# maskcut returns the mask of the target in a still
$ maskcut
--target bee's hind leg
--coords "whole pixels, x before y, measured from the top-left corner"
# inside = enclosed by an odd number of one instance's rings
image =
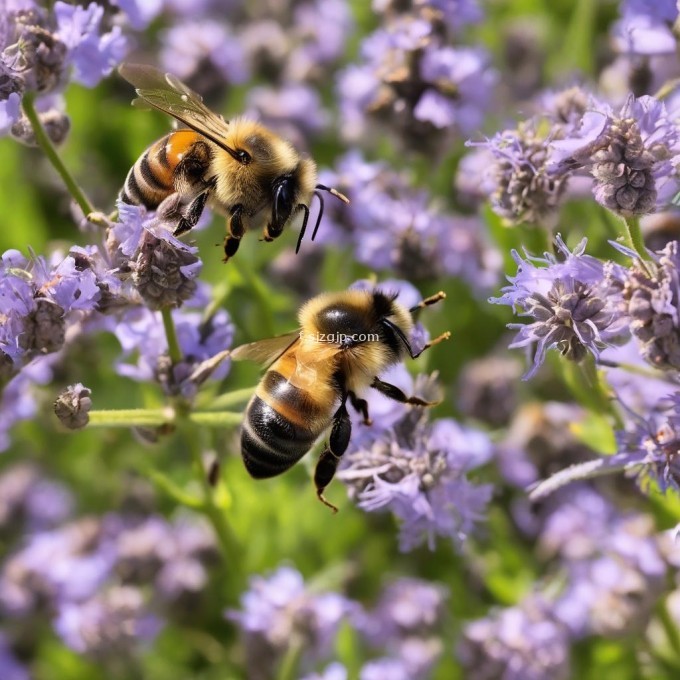
[[[191,230],[198,222],[203,212],[209,195],[209,191],[204,191],[191,201],[188,206],[184,215],[180,220],[177,227],[173,233],[174,236],[179,236]]]
[[[314,474],[314,480],[319,500],[332,509],[334,513],[338,511],[337,507],[325,499],[323,492],[333,478],[341,458],[348,446],[351,434],[351,421],[345,404],[346,395],[333,418],[333,422],[328,444],[321,454],[317,463]]]

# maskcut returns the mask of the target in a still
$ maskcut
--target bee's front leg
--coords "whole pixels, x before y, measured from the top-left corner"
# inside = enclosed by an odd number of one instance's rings
[[[243,222],[243,204],[238,204],[232,208],[227,224],[227,235],[224,240],[224,251],[225,255],[222,261],[225,263],[236,253],[239,247],[241,239],[245,233],[245,226]]]

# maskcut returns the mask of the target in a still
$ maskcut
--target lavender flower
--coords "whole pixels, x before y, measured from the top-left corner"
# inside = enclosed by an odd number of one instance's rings
[[[678,241],[670,241],[665,248],[656,255],[655,262],[645,269],[636,256],[632,266],[627,272],[623,289],[623,296],[627,306],[627,312],[630,318],[630,330],[640,345],[641,353],[645,360],[657,368],[664,370],[680,370],[680,257]],[[627,251],[629,255],[634,256],[633,252]]]
[[[537,126],[534,121],[530,121],[513,130],[505,130],[483,143],[467,143],[470,145],[488,149],[496,160],[488,171],[488,180],[494,187],[491,196],[491,203],[495,212],[513,224],[527,223],[537,225],[553,223],[557,217],[557,211],[566,188],[567,176],[566,170],[550,172],[548,167],[549,155],[548,140],[537,131]]]
[[[580,361],[589,353],[598,358],[601,349],[623,334],[627,321],[622,309],[622,299],[618,293],[620,286],[612,285],[612,280],[620,279],[622,269],[610,263],[605,266],[601,261],[585,254],[586,238],[571,252],[558,235],[556,244],[565,261],[561,262],[547,252],[543,258],[522,257],[515,251],[511,254],[518,265],[518,275],[508,278],[512,285],[504,287],[500,298],[491,298],[490,302],[519,308],[521,315],[536,319],[530,324],[509,324],[509,328],[519,331],[510,348],[536,346],[531,369],[525,374],[524,379],[533,377],[545,358],[546,350],[556,346],[569,360]],[[534,261],[548,266],[536,267]]]
[[[417,678],[427,678],[443,648],[439,634],[444,616],[447,590],[441,586],[416,579],[402,578],[391,582],[385,587],[375,608],[369,612],[361,612],[354,616],[354,625],[371,646],[386,651],[390,656],[368,663],[362,670],[360,677],[379,677],[377,668],[384,669],[393,665],[400,669],[396,677]]]
[[[236,622],[241,630],[246,648],[248,676],[255,680],[271,677],[277,661],[290,645],[299,645],[309,659],[320,659],[327,654],[341,622],[355,607],[341,595],[329,592],[316,594],[307,588],[300,573],[289,567],[281,567],[268,578],[254,577],[251,581],[250,590],[242,595],[242,610],[229,610],[226,614],[228,618]]]
[[[555,173],[580,169],[588,171],[594,179],[592,192],[599,203],[616,213],[625,216],[640,215],[653,212],[668,203],[677,189],[678,183],[673,160],[678,153],[678,126],[667,112],[664,104],[647,95],[636,99],[631,95],[617,115],[609,106],[591,101],[591,111],[584,116],[581,126],[571,135],[552,143],[551,163]]]
[[[466,626],[458,650],[458,657],[464,668],[474,673],[479,680],[492,680],[499,678],[506,680],[557,680],[570,677],[569,638],[567,629],[551,617],[550,604],[537,597],[524,600],[519,606],[503,609],[483,619],[476,620]]]
[[[196,288],[196,279],[203,265],[196,255],[197,248],[188,246],[173,236],[168,227],[167,218],[177,210],[177,195],[172,195],[163,202],[156,213],[150,213],[142,206],[134,206],[118,201],[119,222],[112,227],[109,237],[109,249],[118,259],[121,272],[130,272],[136,289],[149,308],[156,310],[169,307],[178,307],[193,294]]]
[[[145,598],[140,590],[130,586],[117,586],[84,602],[69,602],[62,604],[54,624],[57,632],[67,646],[77,652],[102,660],[126,655],[140,643],[149,643],[154,639],[162,627],[161,619],[147,612]]]
[[[389,509],[400,521],[399,543],[401,551],[410,551],[424,542],[433,550],[436,535],[446,536],[459,546],[481,519],[492,492],[491,485],[476,485],[467,480],[467,472],[489,460],[491,454],[491,444],[482,433],[463,428],[451,419],[442,419],[429,424],[420,410],[413,409],[368,446],[352,449],[343,456],[343,467],[337,476],[347,484],[350,497],[356,500],[359,507],[369,512]]]
[[[29,672],[19,661],[11,650],[5,635],[0,635],[0,676],[5,680],[30,680]]]
[[[366,39],[362,48],[363,65],[351,67],[341,75],[338,88],[347,130],[353,135],[364,135],[366,131],[360,121],[368,114],[379,122],[387,123],[407,145],[417,150],[436,150],[437,143],[441,143],[442,130],[456,130],[466,135],[479,127],[483,114],[488,107],[496,79],[486,52],[478,48],[455,48],[442,45],[436,28],[424,14],[400,15]]]
[[[66,519],[72,510],[73,499],[69,491],[59,483],[46,478],[35,466],[27,463],[19,463],[5,470],[0,478],[0,530],[4,534],[23,528],[29,533],[34,533],[52,528]]]
[[[184,361],[172,365],[168,356],[167,339],[160,314],[141,307],[127,311],[113,330],[123,349],[123,354],[116,367],[120,374],[135,380],[160,382],[167,394],[176,395],[181,394],[190,400],[196,395],[198,386],[206,377],[194,374],[203,362],[211,360],[228,348],[233,341],[234,327],[227,312],[221,309],[206,319],[199,310],[208,304],[209,299],[205,285],[201,286],[192,300],[188,301],[188,306],[198,311],[179,310],[173,311],[173,320]],[[211,379],[219,380],[225,377],[229,369],[229,361],[223,360],[211,373]],[[131,364],[130,359],[137,361]]]
[[[208,80],[234,84],[243,82],[249,77],[249,70],[246,61],[246,55],[240,41],[227,27],[212,20],[183,21],[167,30],[161,37],[163,44],[161,52],[161,62],[164,68],[184,80],[190,80],[195,77]],[[205,92],[208,88],[206,83],[200,83],[200,90]]]
[[[672,28],[678,16],[678,8],[675,0],[660,0],[654,3],[647,0],[624,0],[621,4],[621,20],[614,25],[613,30],[616,48],[621,52],[632,55],[643,55],[647,56],[672,53],[678,48]]]
[[[342,210],[335,220],[332,206],[328,206],[329,218],[319,232],[319,241],[353,245],[356,259],[374,269],[389,269],[399,276],[413,281],[424,280],[442,276],[459,276],[476,290],[488,289],[496,281],[500,262],[498,253],[487,244],[483,225],[478,219],[443,213],[433,206],[428,192],[413,188],[406,176],[395,173],[382,163],[367,163],[357,152],[350,152],[340,159],[335,173],[323,173],[322,182],[341,189],[351,200],[351,204]]]

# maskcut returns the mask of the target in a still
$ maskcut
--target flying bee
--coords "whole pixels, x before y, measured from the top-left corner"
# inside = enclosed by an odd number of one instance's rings
[[[325,206],[320,191],[326,191],[348,204],[348,199],[336,190],[317,183],[316,163],[311,159],[301,156],[292,145],[258,122],[241,118],[229,121],[205,107],[200,96],[171,74],[165,74],[150,66],[125,64],[119,67],[120,74],[135,87],[138,95],[132,105],[143,107],[149,105],[170,115],[188,127],[171,132],[157,141],[145,151],[130,170],[120,195],[121,201],[155,210],[167,196],[177,194],[185,210],[173,234],[181,235],[196,225],[206,205],[227,218],[224,246],[225,262],[237,252],[241,237],[250,229],[262,229],[264,241],[275,240],[289,222],[301,223],[296,249],[298,253],[309,219],[309,207],[314,195],[319,199],[320,209],[312,235],[314,241]]]
[[[347,408],[347,400],[363,418],[364,423],[370,425],[367,401],[359,396],[370,387],[399,402],[420,406],[432,404],[415,396],[408,396],[396,386],[383,381],[379,377],[386,369],[408,357],[415,358],[429,347],[451,337],[448,332],[437,337],[419,351],[414,351],[409,339],[414,326],[414,316],[421,309],[444,299],[443,291],[408,309],[396,301],[396,296],[379,291],[350,290],[345,292],[323,294],[309,300],[298,313],[300,329],[290,334],[240,346],[231,353],[233,359],[251,359],[266,364],[268,368],[247,407],[241,433],[241,452],[247,470],[255,478],[268,478],[283,473],[309,451],[320,435],[330,428],[330,435],[315,468],[314,479],[318,498],[335,512],[337,508],[324,498],[323,492],[333,478],[341,457],[347,449],[351,434],[351,422]]]

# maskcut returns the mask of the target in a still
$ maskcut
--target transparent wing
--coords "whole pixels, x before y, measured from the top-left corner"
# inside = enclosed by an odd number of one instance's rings
[[[226,144],[225,136],[228,132],[228,122],[205,106],[200,95],[193,91],[175,76],[147,65],[131,64],[122,64],[119,68],[120,75],[134,86],[139,98],[132,101],[133,105],[147,104],[170,115],[233,154],[235,152]]]
[[[231,353],[231,358],[235,360],[251,360],[266,366],[271,364],[275,361],[300,340],[299,331],[295,331],[287,334],[242,345],[234,349]]]

